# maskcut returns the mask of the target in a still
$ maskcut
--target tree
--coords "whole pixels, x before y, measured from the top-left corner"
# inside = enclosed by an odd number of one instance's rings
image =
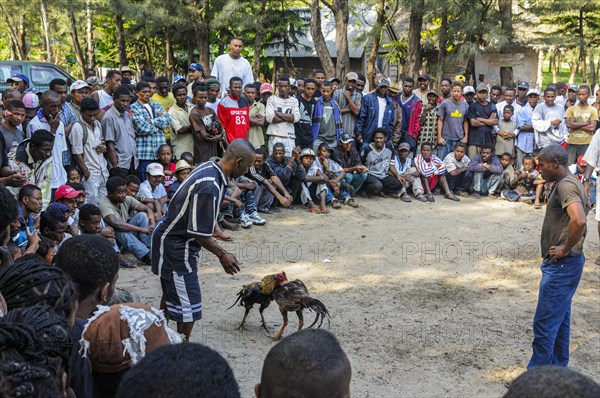
[[[324,37],[321,26],[322,24],[321,17],[320,0],[312,0],[311,13],[312,11],[311,26],[311,33],[315,50],[325,72],[329,76],[334,76],[336,73],[336,68],[330,55]]]
[[[423,21],[423,16],[425,4],[424,0],[414,0],[411,2],[410,13],[410,17],[408,37],[408,75],[414,77],[419,74],[421,66],[421,33]]]
[[[47,57],[47,62],[52,62],[52,51],[50,35],[49,28],[49,22],[47,13],[47,9],[46,0],[40,0],[40,7],[42,22],[43,30],[45,38],[45,46]]]

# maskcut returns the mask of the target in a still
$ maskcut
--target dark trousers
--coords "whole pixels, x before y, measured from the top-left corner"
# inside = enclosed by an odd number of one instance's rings
[[[122,168],[116,167],[112,169],[109,171],[110,177],[117,176],[124,178],[126,178],[130,175],[134,175],[139,176],[139,171],[140,173],[139,166],[138,166],[137,170],[134,166],[134,159],[132,158],[129,168]]]
[[[385,194],[394,194],[402,189],[402,185],[395,176],[388,175],[381,179],[369,174],[363,186],[366,192],[370,194],[377,194],[381,192]]]
[[[471,185],[473,177],[473,173],[469,170],[465,170],[465,171],[457,175],[453,176],[448,173],[446,175],[448,186],[450,191],[458,190],[459,191],[466,192]]]

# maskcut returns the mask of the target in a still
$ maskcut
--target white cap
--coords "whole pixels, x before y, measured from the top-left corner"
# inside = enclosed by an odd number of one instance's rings
[[[540,92],[539,90],[535,88],[532,88],[528,90],[527,95],[528,96],[532,94],[534,94],[538,96],[540,96]]]
[[[296,79],[292,78],[288,79],[290,80],[290,86],[295,87],[297,86],[297,82]]]
[[[158,163],[152,163],[148,165],[146,169],[146,173],[148,173],[153,176],[164,176],[164,170],[162,165]]]
[[[79,90],[83,88],[91,88],[91,86],[86,82],[82,80],[77,80],[73,82],[70,87],[70,91]]]
[[[471,93],[475,94],[476,92],[473,86],[465,86],[463,90],[463,94]]]

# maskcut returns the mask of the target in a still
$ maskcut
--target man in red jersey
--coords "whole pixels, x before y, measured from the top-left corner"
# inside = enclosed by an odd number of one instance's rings
[[[247,139],[250,127],[249,120],[249,104],[247,100],[241,96],[243,83],[240,77],[235,76],[230,79],[230,85],[229,94],[218,104],[218,117],[225,131],[228,143],[230,143],[235,139],[240,138]]]

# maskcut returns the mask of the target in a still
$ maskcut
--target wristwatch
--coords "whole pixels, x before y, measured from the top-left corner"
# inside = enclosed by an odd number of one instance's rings
[[[581,180],[582,183],[590,182],[590,179],[583,177]]]

